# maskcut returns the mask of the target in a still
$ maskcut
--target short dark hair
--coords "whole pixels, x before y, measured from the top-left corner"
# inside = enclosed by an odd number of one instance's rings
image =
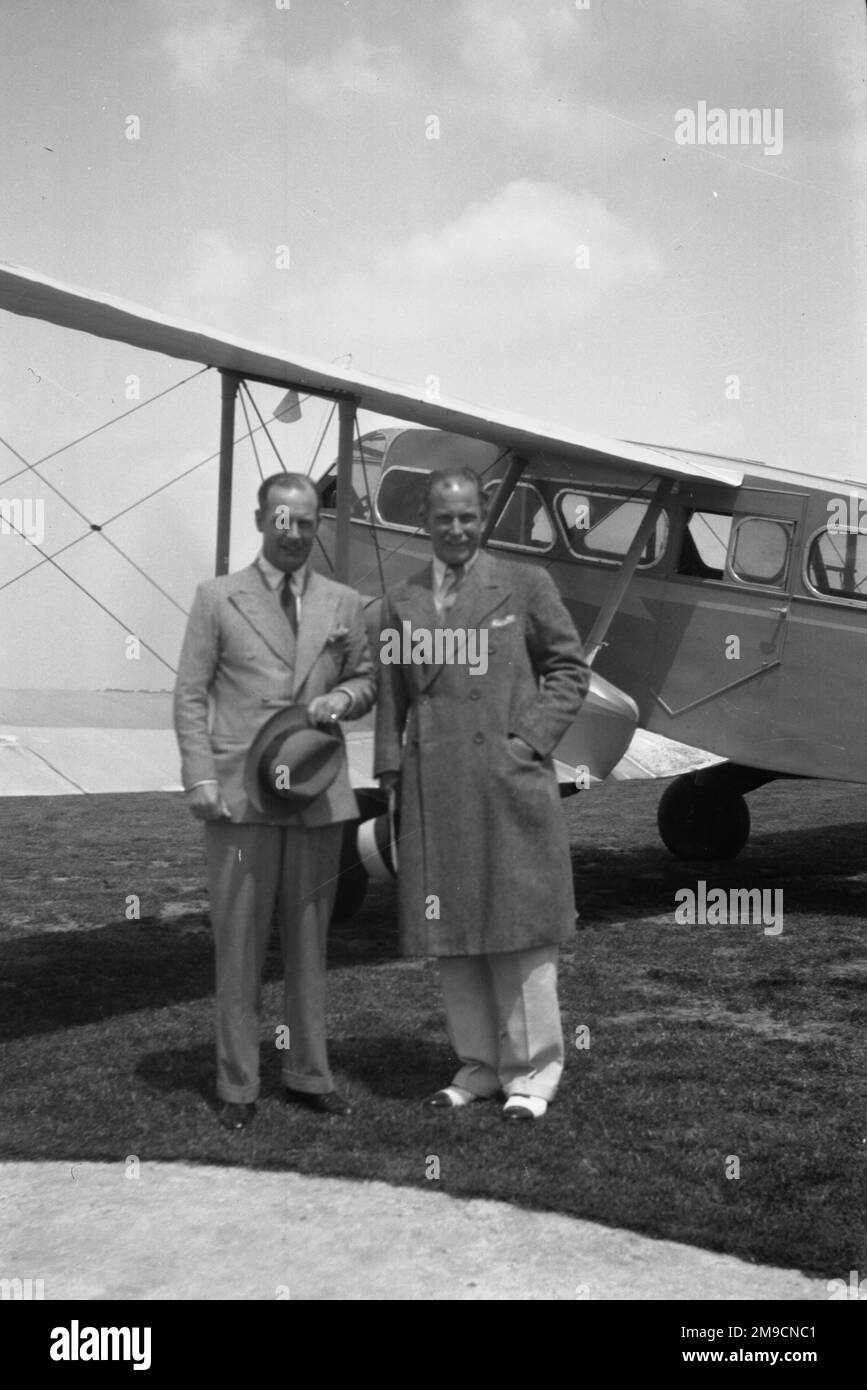
[[[454,465],[431,471],[426,480],[422,500],[422,515],[427,518],[435,488],[452,483],[471,483],[476,491],[480,510],[484,512],[488,499],[484,492],[480,475],[467,466]]]
[[[278,486],[291,489],[307,489],[315,499],[318,513],[320,501],[318,491],[312,480],[306,474],[287,472],[282,472],[271,475],[263,480],[258,490],[258,510],[263,511],[268,503],[268,496],[271,489]]]

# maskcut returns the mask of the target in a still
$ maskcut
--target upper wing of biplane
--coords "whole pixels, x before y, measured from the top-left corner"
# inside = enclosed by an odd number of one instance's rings
[[[575,430],[559,429],[515,415],[444,399],[432,400],[405,385],[260,346],[111,297],[68,286],[26,269],[0,264],[0,309],[218,369],[226,381],[247,379],[328,399],[352,413],[362,409],[431,428],[489,441],[513,457],[489,509],[487,531],[495,524],[527,459],[542,454],[604,467],[623,463],[657,481],[657,489],[588,641],[590,660],[600,647],[667,492],[678,479],[701,479],[736,489],[744,477],[737,465],[683,460],[667,452]],[[113,693],[117,708],[57,713],[57,709],[0,714],[0,794],[166,789],[176,786],[174,748],[168,728],[168,705],[136,712],[122,693]],[[596,675],[573,748],[564,748],[561,781],[571,775],[588,735],[598,760],[599,776],[664,776],[708,760],[706,754],[677,745],[662,753],[649,744],[620,762],[637,722],[637,706]],[[358,730],[350,750],[354,782],[361,786],[369,776],[369,736]],[[351,474],[352,431],[342,432],[338,468],[338,560],[340,542],[341,472]],[[224,411],[223,436],[231,460],[232,435]],[[350,483],[346,482],[343,518],[348,526]],[[223,547],[218,535],[218,553],[228,560],[228,527]],[[221,455],[221,499],[226,492]]]
[[[431,400],[404,385],[350,370],[341,370],[309,358],[283,356],[277,351],[180,320],[176,320],[119,299],[75,288],[23,268],[0,264],[0,309],[181,359],[194,361],[252,380],[354,403],[356,407],[442,430],[482,438],[521,455],[543,451],[590,460],[626,462],[657,477],[697,478],[737,487],[744,476],[737,467],[684,461],[662,451],[601,437],[585,431],[559,429],[509,413],[483,409],[448,399]]]

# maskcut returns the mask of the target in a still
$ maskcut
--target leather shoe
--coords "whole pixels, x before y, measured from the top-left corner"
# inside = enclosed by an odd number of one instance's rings
[[[510,1123],[533,1121],[536,1117],[532,1111],[525,1107],[519,1107],[517,1106],[503,1111],[503,1119]]]
[[[478,1099],[475,1094],[463,1088],[452,1085],[441,1089],[426,1098],[423,1102],[424,1107],[438,1110],[443,1109],[453,1109],[462,1108]]]
[[[300,1092],[286,1088],[287,1100],[301,1104],[315,1113],[334,1116],[347,1116],[353,1114],[351,1105],[336,1090],[325,1093],[312,1093]]]
[[[241,1130],[247,1127],[253,1120],[255,1113],[255,1103],[242,1103],[224,1102],[219,1112],[218,1117],[220,1124],[225,1128],[231,1131]]]
[[[532,1096],[515,1095],[508,1098],[502,1112],[503,1119],[511,1123],[533,1121],[543,1117],[547,1110],[547,1103],[543,1098]]]

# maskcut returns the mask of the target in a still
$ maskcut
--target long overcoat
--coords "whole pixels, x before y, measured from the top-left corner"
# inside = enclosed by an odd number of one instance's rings
[[[401,769],[398,880],[401,945],[404,955],[476,955],[560,944],[574,935],[575,911],[568,841],[551,754],[580,707],[590,679],[577,632],[550,576],[537,566],[521,566],[479,551],[445,620],[436,616],[431,565],[389,591],[383,602],[375,762],[376,774]],[[425,656],[423,634],[445,628],[468,633],[464,662],[447,660],[461,649],[453,643],[431,648],[432,660],[394,660],[396,634],[403,657]],[[519,735],[534,751],[533,755],[509,744],[509,735]]]

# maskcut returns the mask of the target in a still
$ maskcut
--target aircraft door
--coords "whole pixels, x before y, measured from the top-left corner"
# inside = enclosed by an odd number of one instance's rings
[[[808,494],[742,487],[732,500],[719,491],[711,499],[697,488],[682,494],[673,563],[660,600],[652,604],[657,611],[657,639],[649,689],[654,704],[665,718],[652,720],[654,729],[701,746],[719,746],[719,721],[732,711],[739,727],[750,729],[750,741],[762,734],[773,706],[773,683],[777,681],[784,651],[793,578],[803,537],[802,518]]]

